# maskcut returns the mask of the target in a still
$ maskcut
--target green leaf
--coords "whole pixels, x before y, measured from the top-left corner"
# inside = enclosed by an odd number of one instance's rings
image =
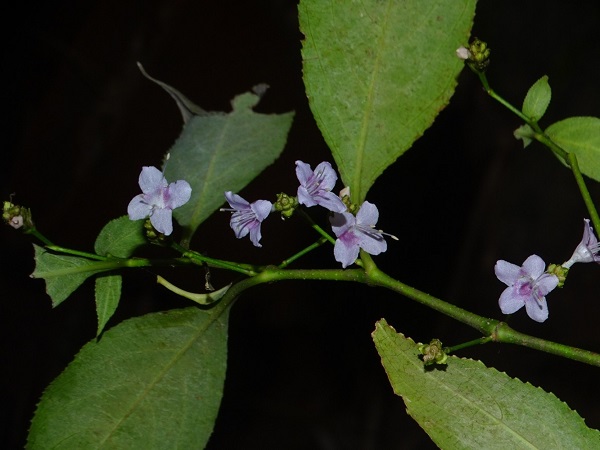
[[[131,449],[204,448],[213,428],[222,396],[226,366],[228,306],[222,303],[207,311],[191,308],[152,314],[126,321],[104,333],[99,342],[94,340],[85,345],[65,371],[51,383],[43,395],[32,422],[28,439],[28,449]]]
[[[119,257],[120,258],[129,258],[137,248],[147,243],[144,231],[144,220],[131,221],[127,216],[123,216],[109,222],[101,231],[98,236],[95,243],[95,251],[98,255]]]
[[[535,82],[528,91],[523,103],[522,112],[534,121],[539,121],[546,111],[551,99],[551,89],[548,83],[548,76],[545,75]]]
[[[535,134],[534,130],[526,123],[515,130],[513,134],[517,140],[521,139],[523,142],[523,147],[525,148],[530,145]]]
[[[63,301],[89,277],[94,274],[102,272],[114,268],[114,264],[101,261],[94,261],[84,258],[73,256],[57,255],[50,253],[42,247],[33,244],[34,248],[35,269],[31,276],[33,278],[41,278],[45,280],[46,284],[46,291],[51,298],[53,307],[55,307]]]
[[[568,152],[576,155],[581,172],[595,180],[600,182],[600,118],[594,117],[571,117],[555,123],[548,127],[545,132],[553,141]]]
[[[353,201],[362,202],[376,178],[414,143],[432,123],[439,112],[447,105],[456,85],[456,78],[464,64],[456,56],[456,49],[467,42],[475,11],[475,0],[434,1],[414,0],[374,0],[325,2],[321,0],[301,0],[299,7],[301,29],[305,36],[302,50],[304,81],[312,112],[337,164],[344,184],[351,187]]]
[[[149,77],[167,91],[175,100],[182,114],[185,124],[181,134],[170,151],[170,159],[164,170],[168,181],[185,180],[193,187],[190,202],[173,211],[174,218],[185,228],[183,237],[183,241],[189,241],[199,225],[225,202],[224,191],[238,192],[279,157],[285,145],[294,114],[290,112],[282,114],[260,114],[253,111],[268,87],[264,84],[256,86],[253,91],[236,96],[232,102],[233,109],[230,113],[214,112],[206,112],[191,102],[178,91],[167,84]]]
[[[395,393],[403,397],[408,412],[441,449],[497,449],[524,448],[557,449],[561,448],[600,449],[600,432],[587,427],[581,417],[553,395],[531,385],[522,382],[492,368],[485,367],[481,362],[449,356],[445,369],[425,370],[415,343],[398,333],[383,320],[377,322],[373,337],[376,347]]]
[[[104,275],[102,276],[98,276],[95,281],[95,297],[98,322],[97,337],[101,334],[106,324],[114,313],[119,303],[121,292],[122,279],[121,275]]]

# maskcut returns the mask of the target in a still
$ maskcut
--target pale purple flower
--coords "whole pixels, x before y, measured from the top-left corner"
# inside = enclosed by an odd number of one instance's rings
[[[333,212],[340,213],[344,212],[347,208],[340,198],[331,191],[334,187],[337,180],[337,175],[329,162],[322,162],[312,171],[310,165],[300,161],[296,161],[296,174],[300,184],[297,192],[298,202],[308,207],[319,205]]]
[[[379,215],[377,207],[373,204],[365,201],[358,212],[356,217],[350,213],[346,212],[340,213],[334,213],[330,220],[333,231],[337,238],[334,248],[334,254],[336,261],[341,262],[344,269],[345,268],[355,262],[358,257],[360,247],[370,254],[375,255],[387,251],[387,243],[384,238],[384,233],[380,230],[373,229],[376,223]]]
[[[566,262],[561,265],[567,269],[577,262],[586,263],[593,262],[600,263],[600,245],[594,233],[593,228],[589,225],[590,221],[589,219],[584,219],[584,229],[583,236],[581,241],[575,250],[571,258]]]
[[[226,191],[225,196],[232,209],[222,208],[221,211],[228,211],[233,212],[230,222],[230,225],[238,239],[242,238],[249,234],[251,242],[257,247],[263,247],[259,242],[262,236],[260,229],[262,221],[265,220],[272,210],[272,203],[266,200],[260,200],[250,203],[237,194],[234,194],[230,191]]]
[[[131,220],[137,220],[149,217],[152,225],[156,230],[165,235],[169,235],[173,232],[172,217],[172,210],[183,205],[189,201],[192,189],[187,181],[181,180],[168,184],[162,172],[155,167],[151,166],[144,166],[139,177],[139,183],[142,193],[134,197],[128,205],[128,215]]]
[[[526,259],[521,267],[503,260],[498,260],[494,268],[497,278],[508,286],[503,292],[498,300],[501,311],[505,314],[512,314],[524,306],[529,317],[538,322],[544,322],[548,317],[548,309],[545,296],[558,286],[559,280],[556,275],[545,273],[545,263],[538,255],[531,255]]]

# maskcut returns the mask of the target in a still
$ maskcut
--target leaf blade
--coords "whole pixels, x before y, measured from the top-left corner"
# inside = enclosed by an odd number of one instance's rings
[[[96,240],[94,245],[95,251],[98,255],[107,256],[109,255],[121,258],[127,258],[131,256],[137,248],[147,243],[144,232],[144,220],[131,221],[127,216],[123,216],[112,220],[103,227]]]
[[[466,42],[474,14],[475,0],[467,0],[452,2],[426,2],[415,0],[401,2],[370,0],[359,2],[322,2],[318,0],[303,0],[299,7],[301,29],[306,38],[302,50],[305,86],[312,112],[323,135],[331,150],[345,185],[350,186],[354,201],[361,202],[378,176],[413,144],[415,140],[429,127],[439,112],[448,102],[456,84],[456,77],[464,65],[455,55],[455,50]]]
[[[95,274],[108,270],[113,267],[101,261],[93,261],[79,257],[63,255],[57,255],[49,252],[44,248],[34,244],[34,259],[36,264],[34,271],[31,275],[32,278],[43,278],[46,284],[46,292],[51,298],[53,307],[57,306],[70,296],[86,279]]]
[[[580,116],[582,117],[571,117],[555,123],[548,127],[545,132],[554,142],[570,153],[574,153],[577,157],[578,164],[582,173],[595,180],[600,182],[600,118],[594,117]]]
[[[85,345],[70,365],[46,390],[35,414],[28,439],[28,448],[202,448],[210,437],[221,399],[225,374],[228,306],[221,305],[208,311],[191,308],[152,314],[126,321],[106,332],[98,343],[93,341]]]
[[[253,112],[253,108],[257,105],[268,86],[264,84],[256,86],[253,91],[238,95],[232,101],[232,109],[231,113],[217,112],[206,112],[191,102],[180,92],[172,87],[145,74],[150,79],[167,91],[175,100],[181,112],[185,123],[182,132],[169,152],[169,163],[164,166],[165,177],[170,181],[185,180],[192,186],[191,198],[185,205],[173,211],[173,216],[184,228],[183,241],[188,243],[200,224],[221,206],[225,201],[224,192],[230,190],[236,192],[243,188],[279,157],[284,148],[294,115],[294,111],[281,114],[265,114]]]
[[[98,318],[97,337],[101,334],[108,321],[113,315],[119,303],[121,294],[122,279],[121,275],[114,274],[95,277],[95,297],[97,317]]]
[[[527,93],[523,103],[522,112],[536,122],[542,118],[551,100],[551,89],[548,80],[548,76],[544,75],[531,86]]]
[[[592,449],[600,446],[600,432],[587,427],[581,417],[553,395],[491,368],[486,368],[481,362],[449,356],[446,370],[424,370],[416,344],[397,332],[382,319],[376,325],[373,338],[395,393],[403,397],[409,413],[429,435],[438,446],[449,449],[485,448],[490,449],[523,448],[573,448]]]

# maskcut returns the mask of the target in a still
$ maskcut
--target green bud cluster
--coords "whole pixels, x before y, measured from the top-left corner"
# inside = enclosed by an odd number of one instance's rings
[[[11,201],[4,201],[3,206],[3,212],[2,217],[6,224],[16,229],[23,228],[24,231],[28,231],[34,229],[33,221],[32,221],[30,209],[25,207],[13,204]]]
[[[422,359],[426,366],[433,364],[445,364],[448,356],[444,351],[442,343],[439,339],[432,339],[429,344],[422,344],[417,348],[423,357]]]
[[[484,72],[489,65],[490,50],[485,42],[482,41],[477,38],[475,38],[470,44],[468,49],[470,53],[468,60],[468,63],[471,68],[479,72]]]
[[[167,245],[167,237],[162,233],[161,233],[154,228],[150,220],[151,219],[146,219],[144,223],[144,227],[146,235],[146,237],[150,243],[163,246]]]
[[[554,275],[558,277],[559,282],[557,286],[557,287],[562,288],[564,285],[567,276],[569,271],[569,269],[560,265],[554,264],[550,264],[547,269],[546,272]]]
[[[284,193],[277,194],[277,199],[274,205],[274,210],[279,211],[284,219],[290,218],[293,214],[295,210],[298,206],[298,201],[296,197],[290,196]]]

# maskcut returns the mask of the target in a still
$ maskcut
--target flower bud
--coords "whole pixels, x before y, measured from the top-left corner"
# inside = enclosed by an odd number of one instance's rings
[[[22,206],[16,205],[9,201],[4,201],[3,206],[3,212],[2,217],[6,224],[16,229],[22,228],[26,232],[34,228],[31,217],[31,213],[29,209]]]
[[[432,339],[429,344],[421,344],[418,348],[419,352],[423,355],[423,361],[426,366],[433,364],[445,364],[448,356],[444,351],[442,343],[439,339]]]
[[[550,264],[545,272],[554,275],[558,278],[559,282],[557,286],[559,288],[563,287],[567,276],[570,269],[561,265],[554,264]]]
[[[298,202],[297,198],[288,195],[284,193],[277,194],[277,199],[274,205],[274,210],[281,212],[282,218],[286,219],[292,216],[295,210],[298,206]]]
[[[463,47],[457,49],[457,56],[462,59],[466,60],[469,66],[474,70],[480,72],[484,72],[487,68],[489,64],[490,50],[487,46],[487,43],[475,38],[470,44],[468,49]]]

